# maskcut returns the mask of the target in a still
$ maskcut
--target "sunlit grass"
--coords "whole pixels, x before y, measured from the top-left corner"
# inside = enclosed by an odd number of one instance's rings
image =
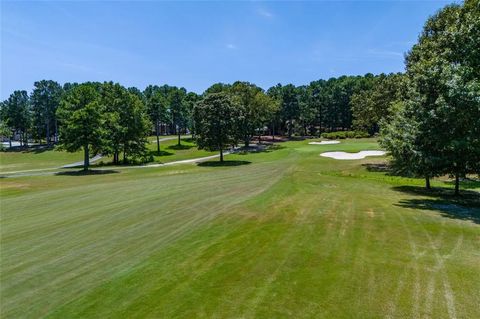
[[[374,139],[344,140],[340,145],[308,145],[308,141],[282,143],[264,152],[227,155],[226,160],[244,165],[199,165],[191,164],[155,168],[112,170],[108,174],[35,176],[1,179],[1,317],[114,318],[144,317],[159,318],[376,318],[380,317],[413,318],[479,318],[480,228],[478,194],[469,186],[459,199],[451,198],[452,185],[438,180],[434,182],[435,191],[426,193],[422,190],[423,180],[389,175],[376,169],[386,161],[382,157],[350,161],[341,161],[320,157],[322,151],[356,151],[379,148]],[[168,140],[163,150],[177,142]]]

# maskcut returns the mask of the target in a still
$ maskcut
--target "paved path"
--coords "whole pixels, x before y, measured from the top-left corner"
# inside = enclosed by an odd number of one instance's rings
[[[170,137],[160,138],[159,141],[160,142],[172,140],[177,140],[178,138],[178,136],[174,136]],[[187,135],[181,135],[181,139],[188,138],[190,137]],[[152,140],[151,143],[157,143],[156,138]]]
[[[220,154],[214,155],[192,159],[182,160],[164,163],[149,164],[143,165],[121,166],[106,166],[98,168],[95,168],[95,170],[123,170],[128,169],[149,168],[153,168],[158,167],[175,165],[182,164],[197,163],[220,157]],[[51,168],[37,169],[18,171],[4,172],[0,172],[0,177],[18,177],[29,176],[48,175],[52,175],[63,171],[58,170],[66,167],[70,168],[83,165],[83,162],[79,162],[62,166],[64,167]],[[226,151],[222,154],[225,156],[237,151],[240,148],[238,147],[233,150]],[[91,161],[100,159],[102,155],[98,155],[91,159]],[[251,146],[253,148],[261,148],[253,143]],[[81,165],[76,164],[81,163]]]
[[[63,165],[62,168],[70,168],[79,167],[84,165],[84,161],[78,161],[80,162],[70,163],[72,164]],[[90,163],[93,163],[97,161],[103,157],[101,154],[99,154],[90,159]]]
[[[143,165],[121,166],[107,166],[94,169],[96,170],[122,170],[129,169],[148,168],[152,168],[172,165],[193,163],[197,163],[205,161],[219,157],[219,154],[203,157],[185,160],[176,161],[164,163],[149,164]],[[59,168],[44,168],[46,169],[36,169],[19,171],[3,172],[5,173],[0,172],[0,177],[18,177],[29,176],[48,175],[52,175],[59,172]],[[83,166],[83,162],[69,164],[60,168],[67,168],[67,166],[70,168],[82,165],[77,165],[75,164],[81,163]],[[223,153],[225,156],[232,153],[228,151]],[[71,165],[75,165],[77,166],[69,166]]]

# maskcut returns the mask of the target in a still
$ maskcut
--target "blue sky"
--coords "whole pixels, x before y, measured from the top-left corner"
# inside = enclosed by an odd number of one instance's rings
[[[61,83],[110,80],[142,89],[149,84],[168,84],[182,86],[192,91],[201,92],[215,82],[250,81],[264,88],[280,83],[306,84],[314,80],[344,75],[403,71],[403,54],[414,44],[426,18],[449,2],[440,1],[356,1],[256,2],[247,1],[225,2],[93,1],[1,1],[1,98],[5,99],[15,89],[31,90],[35,80],[52,79]]]

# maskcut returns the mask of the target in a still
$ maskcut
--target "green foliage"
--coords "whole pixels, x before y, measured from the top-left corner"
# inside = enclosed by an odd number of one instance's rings
[[[186,98],[186,90],[183,88],[178,88],[174,87],[169,93],[168,97],[168,101],[170,113],[173,125],[175,126],[175,130],[179,136],[182,130],[186,128],[188,123],[188,113],[187,104],[185,100]],[[179,143],[180,145],[180,138]]]
[[[33,133],[34,137],[39,138],[45,137],[47,144],[50,144],[51,140],[52,134],[57,138],[57,126],[56,111],[60,104],[61,99],[64,93],[62,86],[56,82],[51,80],[43,80],[34,83],[34,88],[31,97],[33,116],[33,122],[34,128]],[[71,86],[67,86],[68,89]]]
[[[229,146],[236,145],[240,138],[240,126],[243,121],[243,109],[237,100],[231,97],[228,93],[223,92],[221,93],[211,93],[206,95],[194,108],[194,117],[196,125],[197,143],[200,149],[205,149],[211,151],[220,151],[221,156],[220,160],[223,161],[223,149]]]
[[[105,122],[104,107],[99,101],[99,94],[96,88],[91,84],[81,84],[70,90],[63,99],[60,106],[57,111],[57,115],[61,123],[60,138],[59,148],[64,149],[69,152],[76,152],[83,148],[84,154],[84,169],[87,170],[89,165],[89,157],[90,153],[97,154],[105,150],[106,144],[106,131],[104,127]]]
[[[277,109],[278,105],[274,99],[264,93],[262,89],[251,83],[237,81],[230,87],[229,87],[227,91],[234,96],[241,106],[243,114],[242,121],[239,125],[240,132],[239,133],[243,140],[246,146],[248,146],[251,139],[257,132],[261,128],[270,121],[271,116]]]
[[[403,100],[405,96],[406,86],[404,75],[400,73],[393,74],[381,74],[370,79],[368,87],[353,94],[350,101],[353,118],[353,127],[358,130],[366,131],[372,134],[379,132],[379,123],[384,119],[387,123],[392,115],[392,105],[399,101]]]
[[[392,166],[395,173],[410,176],[433,176],[433,172],[431,168],[419,152],[415,151],[415,139],[418,132],[418,124],[410,120],[408,113],[404,103],[398,102],[392,106],[392,112],[393,116],[390,121],[383,120],[381,123],[381,136],[379,142],[381,146],[387,150],[392,157]]]
[[[24,143],[25,147],[28,143],[28,134],[31,127],[31,106],[29,97],[27,91],[14,91],[6,101],[2,102],[0,111],[1,119],[3,124],[2,133],[5,134],[8,128],[10,131],[9,137],[16,133],[21,135],[20,141]]]
[[[111,82],[107,82],[102,85],[100,97],[100,104],[104,105],[105,115],[105,129],[107,133],[105,137],[106,144],[103,149],[104,155],[113,155],[115,165],[119,162],[119,154],[123,152],[123,159],[126,163],[129,158],[133,160],[139,158],[146,157],[146,145],[151,123],[148,118],[147,111],[145,106],[137,94],[131,92],[119,84],[115,84]]]
[[[365,138],[370,136],[371,135],[367,132],[361,131],[338,131],[334,132],[326,132],[321,134],[321,137],[327,139],[337,139],[356,138]]]
[[[396,127],[400,130],[398,123],[408,123],[414,130],[408,132],[414,136],[408,149],[416,155],[410,159],[410,167],[421,165],[421,170],[426,177],[444,174],[456,176],[456,193],[458,193],[459,178],[469,173],[478,173],[480,169],[480,106],[480,77],[479,64],[480,56],[478,48],[480,41],[480,13],[478,1],[468,1],[463,5],[449,5],[428,20],[417,44],[413,47],[406,60],[408,81],[410,88],[408,102],[402,119],[397,119]],[[386,129],[386,139],[396,140],[394,129]],[[402,163],[404,159],[396,159]]]

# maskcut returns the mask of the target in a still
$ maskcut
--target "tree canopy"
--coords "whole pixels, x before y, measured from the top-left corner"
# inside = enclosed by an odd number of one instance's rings
[[[97,154],[101,152],[105,146],[105,131],[104,126],[105,118],[103,115],[103,108],[99,101],[99,94],[95,87],[90,84],[82,84],[69,91],[63,100],[57,112],[58,117],[62,124],[60,134],[60,147],[70,152],[75,152],[83,149],[84,153],[84,170],[88,170],[90,154]]]
[[[210,151],[220,151],[220,161],[223,162],[223,150],[229,146],[237,145],[240,137],[239,128],[244,118],[242,106],[237,100],[225,92],[207,94],[194,108],[194,117],[196,125],[197,142],[200,149],[206,149]]]

